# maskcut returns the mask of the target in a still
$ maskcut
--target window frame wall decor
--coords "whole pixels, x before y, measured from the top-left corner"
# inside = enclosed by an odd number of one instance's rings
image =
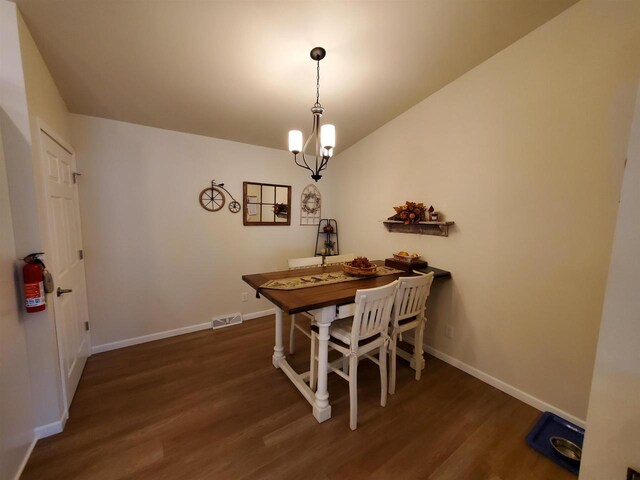
[[[321,217],[321,194],[318,188],[312,184],[308,184],[303,190],[301,195],[300,220],[300,226],[315,226],[319,225]]]
[[[289,226],[291,223],[291,186],[258,182],[245,182],[243,184],[243,203],[244,207],[243,221],[243,225],[248,226]],[[247,216],[254,216],[251,212],[260,217],[258,221],[250,221]],[[286,188],[286,203],[282,202],[282,190]],[[270,220],[265,221],[263,217],[266,211]],[[273,197],[270,192],[265,192],[265,188],[269,189],[273,188]],[[255,186],[259,186],[259,196],[257,194]]]

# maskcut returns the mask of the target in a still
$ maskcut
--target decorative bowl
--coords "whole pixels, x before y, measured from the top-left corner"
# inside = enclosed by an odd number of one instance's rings
[[[575,465],[579,464],[581,461],[582,450],[579,446],[568,440],[562,437],[552,436],[549,440],[554,450],[554,453],[564,460]]]
[[[405,255],[404,253],[406,252],[400,252],[398,253],[393,253],[393,255],[394,259],[408,263],[409,263],[420,260],[421,256],[420,255],[415,253]]]
[[[344,272],[350,275],[359,276],[374,276],[377,272],[377,266],[373,265],[368,268],[361,268],[352,266],[347,263],[343,263],[342,268]]]

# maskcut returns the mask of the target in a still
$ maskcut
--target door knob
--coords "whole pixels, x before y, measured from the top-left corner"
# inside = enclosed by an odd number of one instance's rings
[[[64,294],[73,292],[72,291],[72,289],[63,289],[59,287],[58,286],[56,293],[58,297],[62,296]]]

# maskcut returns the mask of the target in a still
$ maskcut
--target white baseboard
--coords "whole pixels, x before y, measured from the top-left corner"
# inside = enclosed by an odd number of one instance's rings
[[[60,420],[52,423],[34,428],[33,433],[33,439],[14,477],[14,480],[19,480],[25,468],[38,440],[62,432],[68,418],[68,411],[65,411]]]
[[[162,339],[212,328],[211,322],[203,323],[179,328],[123,340],[99,345],[92,346],[91,351],[92,354],[100,353],[130,346],[149,342]],[[270,309],[251,313],[243,314],[243,321],[258,318],[275,313],[275,309]]]
[[[275,314],[275,308],[270,309],[246,314],[243,314],[243,321],[246,320],[251,320],[259,318],[266,316]]]
[[[541,411],[549,411],[566,419],[583,428],[585,427],[585,421],[574,416],[558,408],[511,385],[469,365],[430,346],[425,345],[424,350],[431,355],[461,370],[515,398]]]
[[[34,437],[29,446],[22,461],[17,470],[13,480],[19,480],[26,466],[35,446],[37,442],[38,438],[34,436]]]
[[[156,333],[132,338],[114,342],[93,346],[91,350],[92,354],[100,353],[130,346],[149,342],[161,339],[212,328],[211,322],[203,323],[179,328]]]
[[[65,411],[62,416],[60,420],[41,426],[35,428],[34,432],[36,440],[38,440],[62,432],[66,423],[68,419],[68,411]]]

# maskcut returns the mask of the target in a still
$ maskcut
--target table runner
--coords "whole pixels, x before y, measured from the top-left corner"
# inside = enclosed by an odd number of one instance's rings
[[[355,276],[349,275],[342,271],[328,272],[309,275],[303,275],[296,277],[288,277],[280,279],[267,281],[259,287],[258,291],[262,289],[292,290],[338,283],[358,280],[378,276],[382,276],[400,273],[407,273],[400,270],[384,266],[378,266],[376,274],[369,277]]]

